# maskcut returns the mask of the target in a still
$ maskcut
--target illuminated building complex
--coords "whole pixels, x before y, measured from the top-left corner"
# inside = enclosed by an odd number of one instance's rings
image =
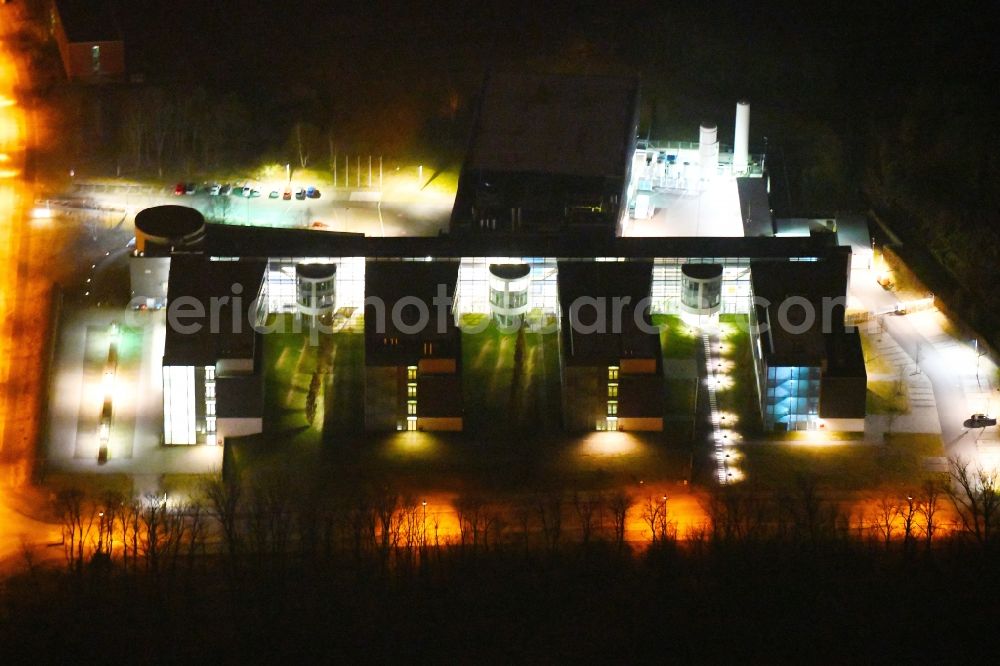
[[[856,220],[832,221],[780,221],[771,217],[763,160],[748,153],[749,104],[738,103],[733,149],[721,144],[715,123],[702,123],[697,144],[636,145],[638,84],[629,78],[492,75],[483,88],[447,234],[434,237],[374,237],[322,231],[205,224],[195,212],[170,206],[145,211],[137,217],[137,251],[132,263],[134,305],[157,308],[182,296],[219,296],[234,283],[257,299],[241,316],[262,322],[285,313],[312,324],[335,321],[364,335],[364,423],[368,430],[463,430],[464,416],[461,319],[479,314],[505,334],[525,323],[551,322],[558,333],[563,426],[568,430],[662,430],[666,397],[659,335],[648,330],[653,314],[678,315],[694,326],[715,326],[719,315],[745,315],[752,324],[773,324],[789,311],[782,304],[792,296],[821,307],[825,297],[845,297],[853,256],[871,257],[866,228]],[[842,306],[824,324],[793,320],[751,335],[761,414],[769,429],[863,429],[865,374],[857,333],[845,331]],[[208,442],[261,430],[260,333],[181,335],[169,331],[164,356],[164,442],[180,444]],[[606,310],[573,305],[601,301]],[[754,305],[753,297],[770,299],[771,305]]]

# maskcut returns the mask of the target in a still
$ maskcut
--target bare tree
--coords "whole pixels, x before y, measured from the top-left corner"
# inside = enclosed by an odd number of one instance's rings
[[[897,521],[902,512],[899,502],[889,494],[884,494],[874,502],[870,520],[870,524],[873,532],[883,543],[886,549],[888,549],[895,532]]]
[[[947,491],[958,512],[963,532],[974,539],[979,545],[986,546],[992,542],[1000,513],[1000,489],[996,470],[986,470],[980,466],[972,468],[969,461],[953,456],[949,461],[950,474],[952,482]]]
[[[85,548],[93,526],[95,512],[81,489],[71,488],[59,492],[56,497],[54,510],[62,526],[62,531],[64,554],[69,567],[78,571],[82,569],[85,553]]]
[[[934,480],[929,480],[924,483],[921,496],[918,505],[919,514],[923,517],[923,535],[926,548],[930,549],[935,535],[938,529],[937,519],[936,518],[939,507],[940,498],[942,487],[940,483]]]
[[[161,550],[164,534],[164,516],[166,512],[166,502],[164,497],[154,494],[147,494],[142,500],[139,519],[140,536],[139,541],[140,549],[144,558],[147,571],[157,574],[160,568],[161,560]]]
[[[650,530],[651,540],[654,544],[660,538],[663,533],[662,528],[664,521],[664,502],[651,496],[647,496],[646,500],[643,506],[642,517],[646,523]]]
[[[562,535],[563,501],[561,494],[553,492],[538,497],[536,503],[536,512],[545,542],[547,547],[553,550],[557,548]]]
[[[596,527],[595,522],[599,517],[602,508],[603,498],[598,494],[588,494],[574,493],[573,500],[573,505],[580,525],[581,535],[581,542],[585,545],[589,544]]]
[[[627,515],[633,503],[632,497],[623,491],[619,490],[612,495],[608,504],[612,517],[614,532],[614,540],[617,548],[620,550],[624,547]]]
[[[203,491],[209,502],[209,510],[221,527],[231,566],[236,566],[242,543],[242,537],[238,518],[239,512],[242,508],[242,487],[237,480],[228,480],[217,474],[205,483]]]
[[[454,504],[459,524],[460,546],[470,546],[474,549],[481,545],[487,521],[485,502],[477,496],[459,497]]]

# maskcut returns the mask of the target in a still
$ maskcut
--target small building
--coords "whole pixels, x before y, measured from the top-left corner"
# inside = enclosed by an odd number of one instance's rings
[[[530,233],[559,234],[564,232],[610,238],[619,233],[627,210],[627,195],[638,124],[638,80],[631,78],[503,72],[489,76],[481,93],[468,152],[461,173],[451,220],[452,233]]]
[[[653,264],[648,261],[625,262],[561,261],[558,266],[558,281],[560,316],[560,360],[563,424],[568,431],[613,430],[663,431],[664,391],[662,360],[659,338],[650,318],[650,294]]]
[[[530,310],[529,295],[531,265],[524,263],[517,264],[489,264],[490,309],[495,323],[502,331],[515,330],[520,327],[524,316]]]
[[[299,263],[295,265],[296,283],[296,305],[298,313],[311,319],[332,315],[336,309],[336,290],[337,264],[332,263]]]
[[[461,335],[453,315],[453,301],[460,263],[453,261],[369,261],[365,265],[365,427],[369,430],[404,430],[459,431],[463,430],[463,413],[461,375]]]
[[[167,322],[162,369],[163,383],[164,445],[221,444],[226,438],[261,433],[263,426],[263,391],[262,342],[259,328],[264,300],[261,296],[266,262],[257,260],[233,262],[213,262],[200,255],[174,255],[172,259],[168,293]]]
[[[71,81],[97,83],[121,80],[126,74],[124,42],[114,15],[108,2],[101,0],[54,0],[50,11],[51,31],[57,43],[67,77]]]
[[[135,228],[135,248],[129,261],[131,294],[130,306],[136,309],[161,309],[167,302],[171,255],[175,253],[200,252],[206,229],[204,217],[194,208],[172,205],[164,205],[145,209],[136,214],[134,222]]]
[[[824,428],[841,431],[863,431],[866,406],[867,378],[859,334],[855,328],[846,326],[844,317],[850,262],[850,248],[845,247],[821,260],[793,262],[756,261],[751,264],[751,282],[755,301],[750,313],[752,344],[762,419],[766,430],[808,430]]]

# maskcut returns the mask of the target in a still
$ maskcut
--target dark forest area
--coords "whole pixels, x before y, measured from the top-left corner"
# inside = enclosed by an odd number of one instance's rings
[[[534,492],[506,502],[482,493],[459,496],[453,503],[458,532],[443,535],[438,514],[386,484],[327,483],[270,472],[205,482],[199,499],[171,507],[162,494],[130,499],[112,492],[96,493],[67,488],[53,495],[52,515],[62,526],[62,565],[25,546],[18,571],[0,586],[0,655],[7,664],[22,660],[108,662],[126,658],[142,663],[214,662],[271,663],[277,660],[374,662],[407,661],[459,662],[674,661],[692,662],[849,663],[889,659],[931,664],[990,655],[997,649],[1000,517],[996,477],[956,463],[950,484],[930,481],[910,497],[884,496],[865,517],[806,475],[784,490],[741,485],[717,488],[703,498],[707,521],[682,532],[666,504],[626,494]],[[648,540],[626,540],[630,519],[640,516]]]

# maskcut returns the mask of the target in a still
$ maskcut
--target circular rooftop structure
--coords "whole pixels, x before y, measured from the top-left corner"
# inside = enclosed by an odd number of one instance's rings
[[[722,264],[705,264],[687,263],[682,266],[682,274],[686,277],[698,280],[709,280],[721,278],[723,270]]]
[[[683,313],[700,316],[711,316],[717,314],[721,308],[721,301],[723,266],[719,264],[695,264],[690,263],[682,265],[681,294],[681,309]]]
[[[296,277],[296,302],[299,313],[315,317],[333,313],[336,308],[336,283],[337,263],[299,263],[295,265]]]
[[[336,277],[337,265],[334,263],[300,263],[296,265],[296,273],[297,277],[309,280],[324,280]]]
[[[136,236],[136,248],[139,253],[148,254],[155,248],[167,252],[176,249],[190,249],[201,242],[205,235],[205,220],[201,213],[192,208],[174,205],[163,205],[145,209],[137,213],[134,220]]]
[[[492,275],[503,280],[508,281],[526,277],[530,272],[530,265],[526,264],[490,264],[489,270]]]

